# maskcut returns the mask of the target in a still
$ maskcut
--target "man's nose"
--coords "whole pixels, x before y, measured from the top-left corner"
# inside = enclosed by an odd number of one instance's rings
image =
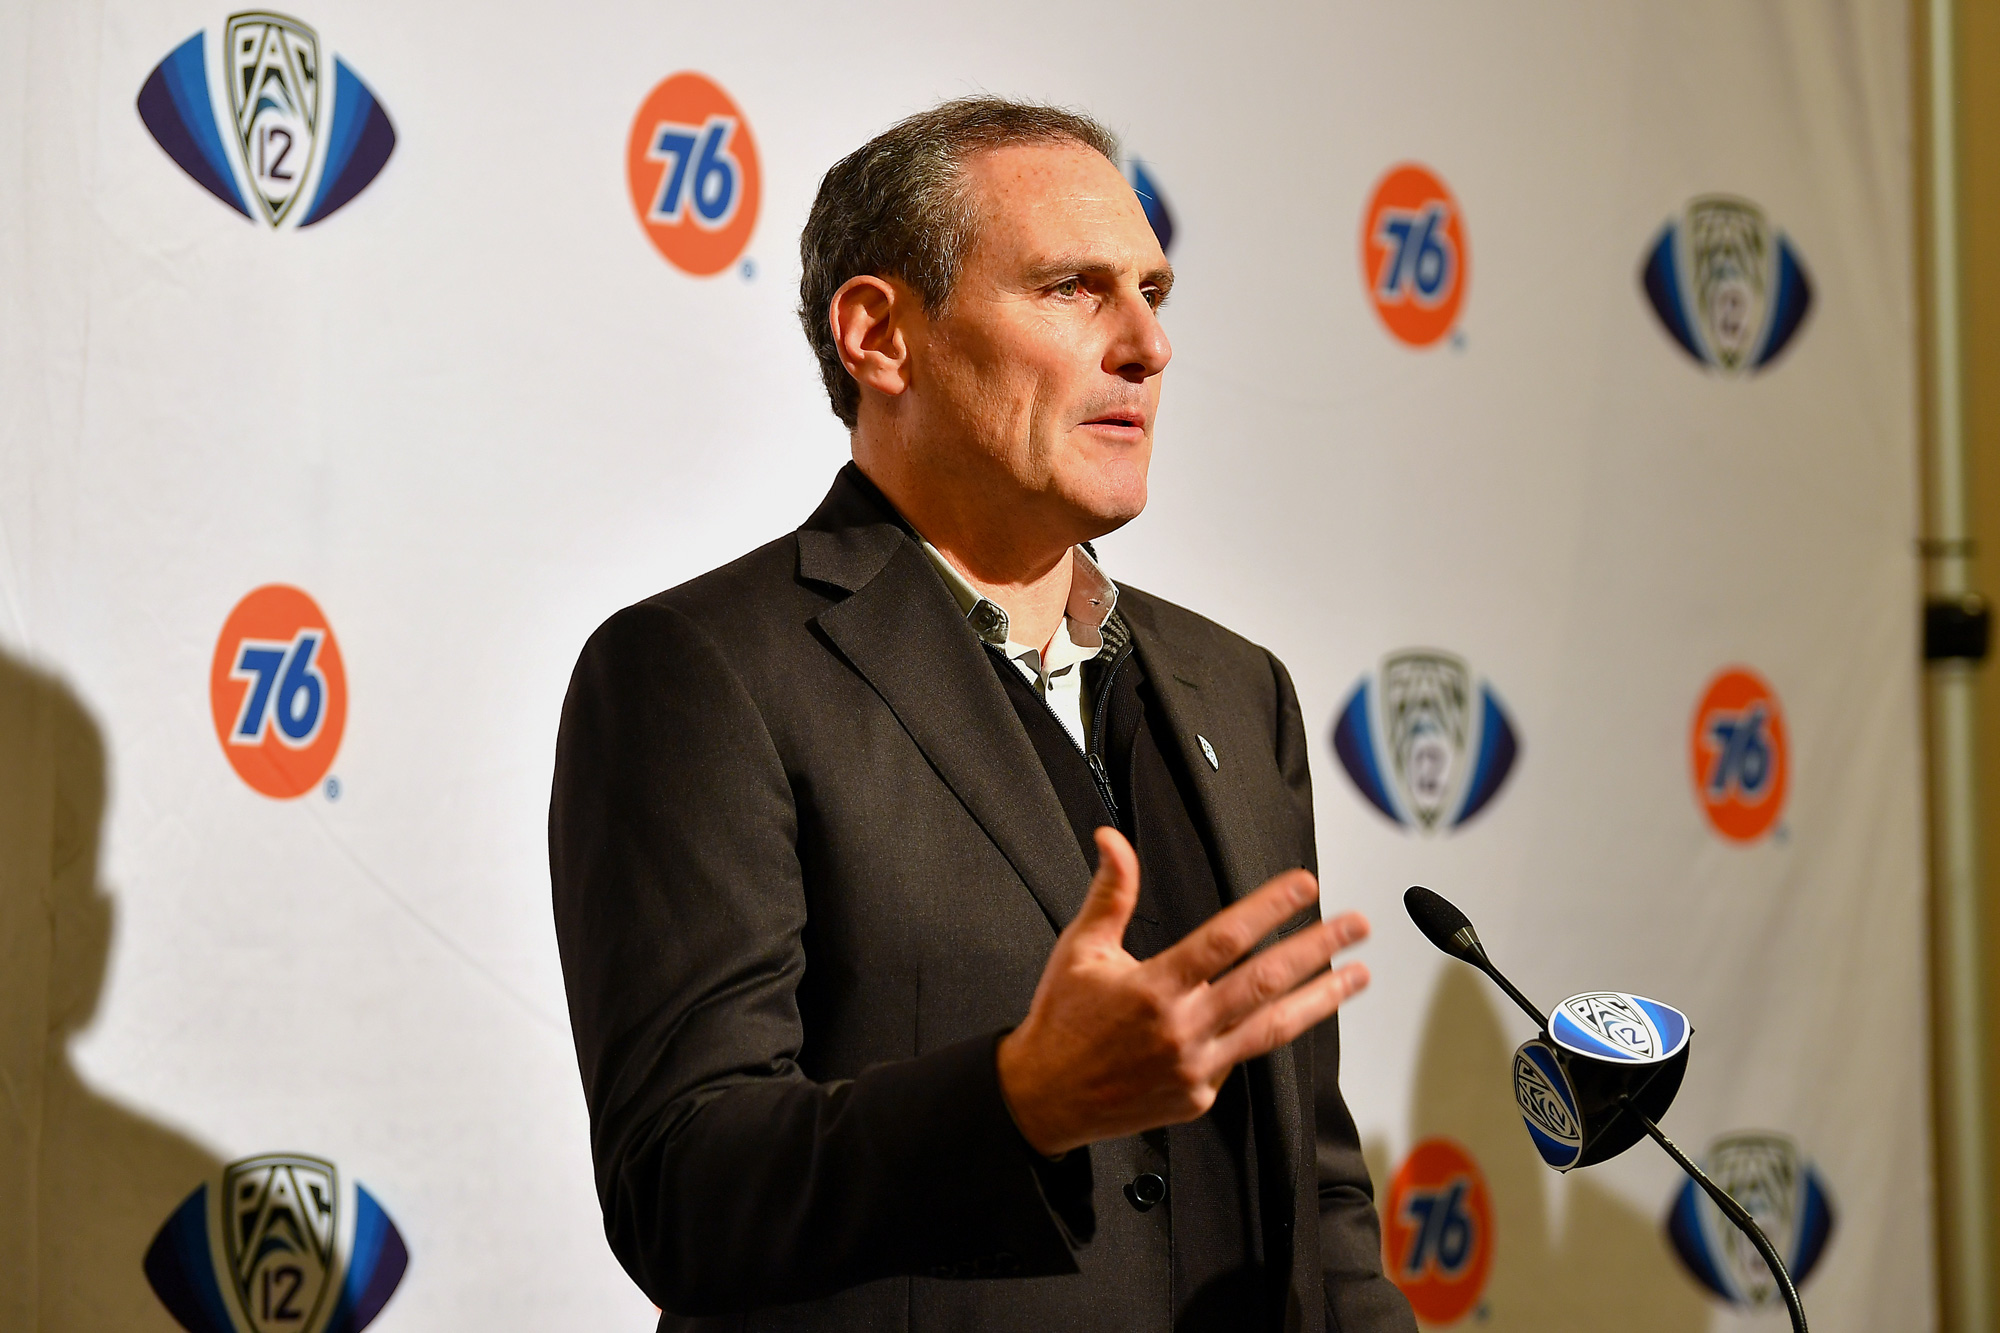
[[[1105,370],[1134,383],[1141,383],[1164,370],[1172,355],[1171,345],[1155,311],[1145,299],[1135,294],[1123,306],[1119,314],[1119,329],[1106,353]]]

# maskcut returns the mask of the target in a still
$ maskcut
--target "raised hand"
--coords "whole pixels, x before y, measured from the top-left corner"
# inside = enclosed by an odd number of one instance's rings
[[[1305,870],[1285,872],[1210,919],[1173,947],[1141,963],[1124,950],[1122,940],[1137,900],[1140,871],[1134,851],[1120,832],[1106,826],[1095,831],[1100,864],[1080,911],[1058,938],[1024,1021],[999,1044],[998,1063],[1003,1096],[1027,1141],[1045,1155],[1202,1116],[1235,1065],[1289,1042],[1325,1019],[1369,981],[1366,967],[1358,962],[1328,970],[1333,955],[1368,936],[1368,922],[1352,912],[1299,929],[1278,944],[1232,967],[1273,929],[1317,900],[1318,882]]]

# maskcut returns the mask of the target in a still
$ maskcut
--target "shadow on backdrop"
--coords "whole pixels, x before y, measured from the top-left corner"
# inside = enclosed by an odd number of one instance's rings
[[[178,1327],[149,1289],[141,1265],[152,1236],[178,1203],[220,1163],[214,1155],[183,1135],[89,1086],[70,1059],[69,1042],[91,1022],[101,993],[113,933],[114,905],[96,879],[108,776],[102,734],[80,701],[59,682],[0,651],[0,1328],[60,1333],[170,1333]]]
[[[1445,968],[1426,1017],[1412,1100],[1411,1144],[1442,1136],[1463,1144],[1484,1172],[1493,1212],[1494,1260],[1481,1308],[1452,1327],[1484,1333],[1599,1333],[1700,1333],[1710,1327],[1715,1308],[1677,1265],[1656,1214],[1641,1212],[1581,1171],[1563,1179],[1566,1206],[1560,1223],[1550,1215],[1544,1178],[1551,1173],[1534,1150],[1512,1098],[1511,1065],[1520,1038],[1508,1036],[1486,991],[1490,983],[1465,966]],[[1379,1141],[1366,1150],[1380,1199],[1385,1201],[1394,1167]]]

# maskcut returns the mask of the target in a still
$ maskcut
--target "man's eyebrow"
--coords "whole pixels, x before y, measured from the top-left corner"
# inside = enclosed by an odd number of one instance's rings
[[[1031,288],[1040,287],[1072,275],[1097,276],[1112,276],[1119,271],[1120,265],[1103,258],[1082,253],[1058,257],[1032,265],[1023,275],[1025,285]],[[1158,288],[1163,296],[1174,284],[1174,274],[1170,264],[1145,272],[1139,279],[1140,285]]]

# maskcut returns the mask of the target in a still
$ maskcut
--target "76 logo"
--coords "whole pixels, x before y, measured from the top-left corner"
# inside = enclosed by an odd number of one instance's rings
[[[651,160],[672,163],[662,174],[660,186],[646,217],[653,223],[678,223],[691,214],[698,225],[713,231],[727,224],[734,214],[739,194],[740,166],[726,148],[738,125],[734,117],[712,114],[701,127],[663,122],[656,126],[646,156]]]
[[[1735,791],[1748,801],[1760,800],[1768,789],[1773,770],[1773,752],[1767,728],[1768,710],[1763,702],[1755,702],[1740,712],[1718,712],[1708,722],[1708,742],[1714,757],[1705,783],[1710,800],[1723,800]]]
[[[325,676],[314,661],[324,637],[322,630],[301,629],[290,642],[247,639],[241,641],[237,658],[229,673],[231,678],[251,682],[228,738],[232,745],[259,746],[273,727],[282,743],[297,749],[312,743],[321,728],[326,694]]]
[[[1400,1221],[1414,1233],[1401,1264],[1400,1282],[1416,1281],[1431,1271],[1449,1280],[1464,1273],[1475,1251],[1476,1224],[1465,1207],[1471,1181],[1467,1176],[1456,1176],[1437,1188],[1411,1188],[1402,1201]]]
[[[1421,306],[1434,306],[1450,294],[1456,263],[1455,247],[1446,230],[1450,212],[1445,201],[1435,200],[1416,210],[1391,208],[1383,209],[1374,239],[1388,251],[1378,276],[1378,297],[1392,303],[1412,299]]]

